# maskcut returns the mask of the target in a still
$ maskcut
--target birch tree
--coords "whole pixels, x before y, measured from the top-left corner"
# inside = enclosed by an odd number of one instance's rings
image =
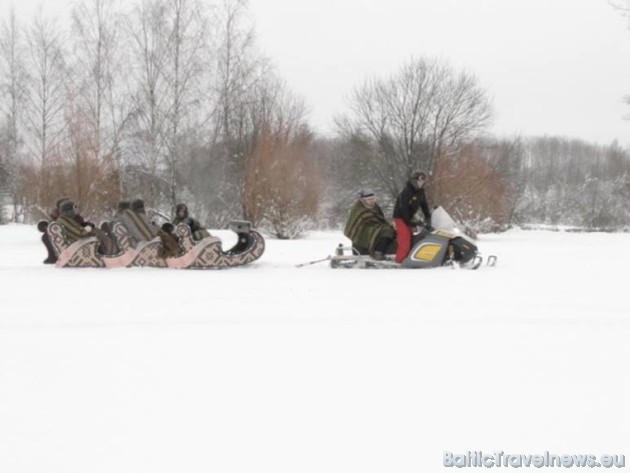
[[[15,10],[11,8],[9,16],[0,28],[0,111],[1,115],[0,126],[3,130],[2,137],[2,155],[0,159],[1,172],[0,203],[11,200],[14,208],[13,216],[17,215],[17,200],[14,192],[16,188],[13,184],[18,163],[18,156],[22,142],[20,122],[25,114],[24,108],[26,97],[26,84],[28,79],[24,62],[25,52],[24,35],[16,17]]]
[[[211,119],[212,131],[213,171],[217,185],[219,205],[233,217],[242,217],[243,188],[246,156],[252,151],[254,144],[251,136],[254,132],[253,109],[261,98],[258,93],[261,89],[257,87],[264,78],[272,74],[271,67],[267,59],[258,52],[255,46],[254,28],[247,16],[247,0],[224,0],[219,6],[214,20],[216,25],[215,42],[215,85],[213,93],[214,106]]]
[[[130,125],[129,136],[129,150],[131,163],[135,170],[136,185],[132,190],[149,191],[145,196],[150,206],[159,203],[160,188],[164,187],[164,181],[161,177],[166,145],[164,138],[167,127],[166,112],[168,101],[166,90],[167,86],[163,72],[167,59],[167,47],[168,35],[165,2],[158,0],[142,0],[132,11],[127,28],[130,39],[131,55],[133,66],[132,72],[136,89],[133,95],[133,119]]]
[[[30,76],[27,86],[26,128],[27,134],[25,140],[26,150],[33,163],[41,169],[37,186],[37,202],[45,202],[52,198],[46,194],[49,190],[49,172],[55,159],[59,157],[59,147],[62,141],[65,127],[64,108],[66,95],[67,71],[63,48],[64,42],[62,33],[55,21],[46,17],[40,12],[34,19],[28,31],[28,52],[27,57]]]
[[[73,65],[73,96],[68,99],[72,102],[72,113],[68,119],[73,121],[70,153],[74,156],[77,167],[77,184],[80,190],[79,195],[88,201],[87,206],[96,196],[100,202],[103,197],[101,189],[94,189],[106,185],[101,178],[114,175],[120,176],[121,168],[121,158],[120,153],[122,129],[128,117],[129,111],[129,103],[123,87],[121,78],[125,77],[124,59],[125,53],[120,44],[121,37],[120,16],[115,0],[83,0],[75,4],[72,11]],[[111,192],[110,200],[114,201],[123,193],[122,180],[119,176],[118,183]],[[100,177],[84,175],[78,171],[83,160]]]
[[[181,169],[185,162],[185,145],[193,136],[200,125],[201,83],[203,72],[203,63],[202,54],[208,42],[206,31],[208,26],[206,16],[201,3],[196,0],[168,0],[166,8],[166,26],[168,30],[167,55],[164,68],[166,93],[169,101],[166,106],[165,144],[168,187],[168,195],[171,206],[175,206],[180,197]]]

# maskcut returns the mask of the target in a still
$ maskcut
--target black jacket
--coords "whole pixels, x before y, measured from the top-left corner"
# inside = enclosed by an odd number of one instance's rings
[[[393,217],[401,219],[409,226],[412,226],[412,219],[420,207],[427,223],[430,219],[430,212],[424,189],[415,187],[411,182],[408,182],[404,189],[398,194],[395,205]]]

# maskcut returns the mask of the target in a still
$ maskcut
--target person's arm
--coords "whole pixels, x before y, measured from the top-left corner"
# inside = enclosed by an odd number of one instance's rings
[[[75,241],[92,236],[92,234],[88,232],[82,227],[73,220],[66,217],[60,217],[57,221],[62,225],[66,234],[71,241]]]
[[[411,193],[407,185],[400,194],[398,198],[400,199],[399,203],[400,207],[399,206],[401,218],[407,226],[413,226],[412,221],[413,216],[410,209],[410,205]]]
[[[431,214],[426,196],[424,189],[421,190],[420,203],[420,207],[424,216],[426,225],[430,227],[431,221]]]

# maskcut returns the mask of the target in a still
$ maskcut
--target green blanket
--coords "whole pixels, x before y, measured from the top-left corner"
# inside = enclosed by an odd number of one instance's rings
[[[366,249],[371,253],[379,238],[383,237],[394,238],[394,229],[387,221],[381,208],[376,204],[371,208],[368,207],[359,199],[350,210],[344,230],[344,235],[350,239],[355,247]]]

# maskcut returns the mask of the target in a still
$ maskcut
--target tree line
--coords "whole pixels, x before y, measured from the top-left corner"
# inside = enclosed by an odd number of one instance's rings
[[[616,144],[605,147],[560,137],[497,138],[485,132],[494,115],[488,94],[475,76],[433,58],[412,58],[398,69],[356,84],[343,115],[335,118],[337,135],[325,138],[309,125],[306,102],[294,93],[258,47],[246,0],[219,0],[212,4],[198,0],[138,0],[134,3],[111,0],[79,0],[73,5],[68,26],[41,13],[23,24],[12,10],[0,25],[0,199],[5,201],[0,219],[31,222],[43,218],[61,195],[73,198],[92,219],[107,218],[121,199],[143,197],[149,207],[166,216],[182,200],[209,227],[224,227],[230,219],[245,218],[280,238],[292,238],[311,228],[339,228],[360,187],[372,187],[387,208],[414,168],[430,172],[430,202],[443,205],[460,221],[475,230],[496,230],[520,223],[544,223],[617,228],[629,225],[630,157]]]

